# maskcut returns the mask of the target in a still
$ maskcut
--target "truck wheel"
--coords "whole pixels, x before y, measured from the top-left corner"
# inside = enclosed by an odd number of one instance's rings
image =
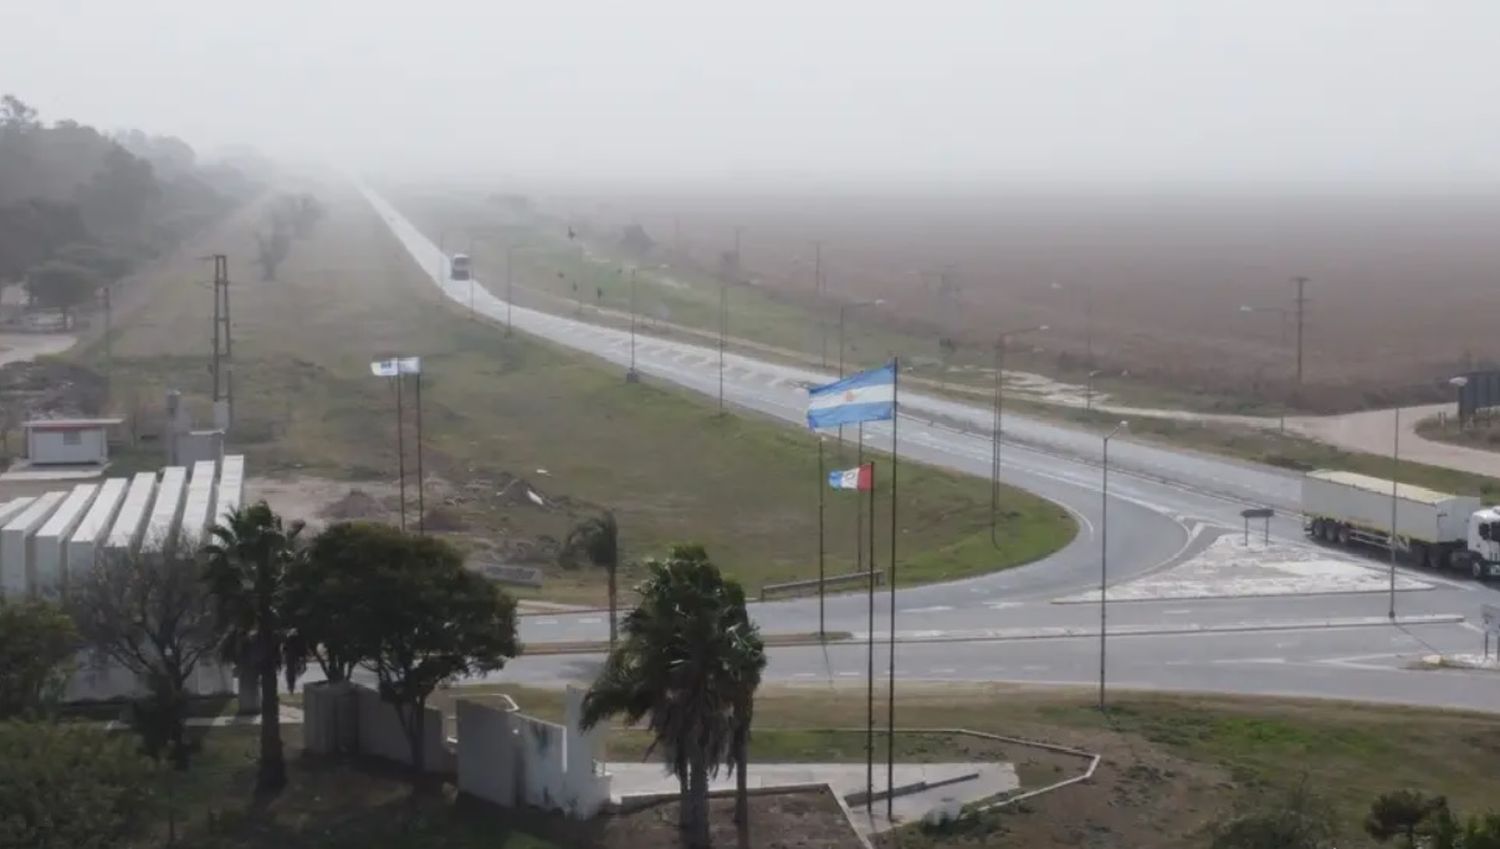
[[[1426,568],[1436,571],[1441,568],[1441,554],[1438,549],[1424,546],[1413,554],[1420,553],[1422,561]]]
[[[1315,540],[1319,540],[1323,538],[1324,530],[1324,520],[1320,519],[1314,519],[1310,526],[1310,536]]]
[[[1338,542],[1342,546],[1347,547],[1350,543],[1350,535],[1349,528],[1346,526],[1340,525],[1337,531]]]
[[[1475,580],[1482,580],[1485,576],[1485,564],[1483,559],[1471,557],[1470,562],[1470,568],[1472,576]]]

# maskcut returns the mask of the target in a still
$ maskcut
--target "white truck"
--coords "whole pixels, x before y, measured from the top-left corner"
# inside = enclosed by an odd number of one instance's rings
[[[1430,568],[1460,568],[1476,578],[1500,576],[1500,510],[1483,507],[1478,497],[1455,495],[1350,472],[1321,470],[1305,474],[1302,487],[1302,508],[1305,532],[1314,539],[1344,546],[1360,545],[1395,551],[1413,563]]]

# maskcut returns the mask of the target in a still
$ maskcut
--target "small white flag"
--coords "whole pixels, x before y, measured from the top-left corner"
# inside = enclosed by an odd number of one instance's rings
[[[387,360],[373,361],[370,365],[371,373],[376,376],[385,377],[397,376],[398,372],[398,367],[397,360],[393,359],[385,359]]]
[[[403,374],[421,374],[421,357],[417,356],[411,357],[404,357],[397,360],[399,372]]]

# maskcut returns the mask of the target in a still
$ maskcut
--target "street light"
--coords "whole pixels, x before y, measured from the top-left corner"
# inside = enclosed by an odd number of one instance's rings
[[[636,340],[637,318],[637,269],[632,266],[630,273],[630,308],[631,312],[630,329],[630,363],[626,377],[627,383],[635,383],[639,380],[636,368]]]
[[[1093,388],[1093,384],[1094,378],[1102,374],[1102,370],[1091,370],[1087,373],[1086,388],[1086,412],[1092,412]]]
[[[1093,285],[1084,284],[1082,288],[1084,303],[1084,312],[1086,356],[1085,363],[1088,368],[1092,369],[1095,365],[1093,349],[1093,325],[1092,321],[1093,301]],[[1064,291],[1068,288],[1060,283],[1054,282],[1048,287],[1054,291]]]
[[[998,526],[1003,398],[1003,378],[1005,343],[1008,338],[1028,333],[1048,331],[1049,325],[1043,325],[1021,328],[1003,332],[997,335],[995,345],[992,439],[991,498],[991,537],[993,546],[999,549]]]
[[[1100,661],[1099,684],[1099,708],[1102,713],[1106,708],[1107,579],[1108,477],[1108,449],[1110,440],[1123,430],[1128,430],[1129,422],[1122,420],[1107,434],[1103,437],[1102,449],[1101,504],[1101,541],[1100,554],[1101,560],[1100,593]]]
[[[1455,414],[1455,420],[1461,432],[1463,428],[1462,411],[1462,391],[1467,385],[1470,379],[1466,376],[1456,376],[1448,380],[1449,385],[1453,386],[1457,391]]]
[[[513,330],[513,320],[512,309],[514,301],[513,294],[513,284],[512,265],[514,246],[508,245],[506,251],[506,332],[509,336]]]
[[[847,313],[855,309],[870,306],[879,306],[884,304],[886,300],[877,298],[842,304],[839,309],[838,332],[838,374],[841,379],[844,375],[845,367],[844,355],[845,345],[845,326]]]
[[[1276,314],[1279,318],[1280,344],[1284,349],[1287,344],[1287,326],[1292,311],[1281,307],[1258,307],[1246,305],[1240,305],[1238,311],[1243,314],[1266,313]],[[1279,432],[1285,434],[1285,401],[1282,402],[1279,419]],[[1300,355],[1297,361],[1300,362]]]

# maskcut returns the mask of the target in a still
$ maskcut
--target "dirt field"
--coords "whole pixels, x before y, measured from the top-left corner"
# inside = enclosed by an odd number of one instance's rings
[[[1307,409],[1352,409],[1394,397],[1446,399],[1445,389],[1411,387],[1499,357],[1492,326],[1500,300],[1500,243],[1491,236],[1500,198],[1272,192],[1258,196],[1077,194],[954,197],[633,197],[548,199],[543,206],[594,238],[612,242],[624,224],[637,221],[664,246],[678,245],[709,270],[732,245],[734,226],[743,227],[741,255],[747,276],[804,299],[812,292],[813,239],[822,239],[827,292],[837,298],[884,298],[890,322],[922,326],[934,341],[939,327],[971,344],[985,344],[997,329],[1047,323],[1052,330],[1029,340],[1041,353],[1016,352],[1015,364],[1065,376],[1082,371],[1090,328],[1097,368],[1119,373],[1168,394],[1194,393],[1261,404],[1284,396],[1294,369],[1277,312],[1243,313],[1239,306],[1293,309],[1292,275],[1308,276],[1304,398]],[[950,266],[957,291],[943,294],[938,272]]]

